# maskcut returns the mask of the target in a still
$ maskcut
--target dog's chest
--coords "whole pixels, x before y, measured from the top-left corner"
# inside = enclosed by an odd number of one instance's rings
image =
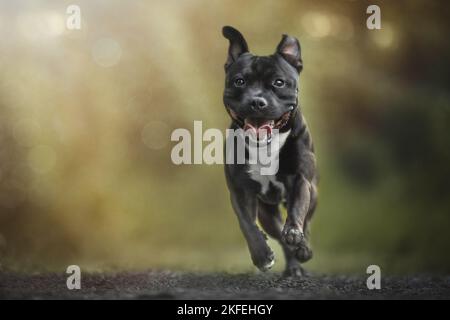
[[[260,184],[260,193],[266,196],[273,187],[277,190],[271,190],[284,195],[284,184],[276,179],[276,175],[262,175],[258,172],[260,172],[260,167],[257,165],[250,165],[249,171],[248,172],[250,176],[251,179]]]
[[[276,174],[270,175],[265,175],[261,174],[263,166],[259,164],[248,164],[248,168],[247,172],[252,180],[256,182],[260,185],[260,194],[262,195],[278,198],[283,197],[285,193],[285,188],[283,183],[277,179]],[[272,150],[271,161],[279,161],[279,154],[281,149],[285,143],[290,131],[284,133],[280,133],[278,146],[276,149]]]

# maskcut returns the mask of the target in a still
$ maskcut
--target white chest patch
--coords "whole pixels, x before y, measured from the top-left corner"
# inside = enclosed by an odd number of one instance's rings
[[[256,164],[248,164],[248,168],[247,172],[249,173],[251,179],[257,182],[261,185],[261,193],[266,194],[269,189],[270,183],[271,183],[278,188],[284,193],[284,186],[281,182],[277,180],[275,174],[269,175],[265,175],[261,174],[262,170],[264,167],[262,164],[258,163]],[[279,152],[284,145],[286,140],[290,133],[290,129],[288,132],[283,133],[279,133],[279,143],[273,145],[271,150],[270,159],[272,163],[276,162],[278,166],[279,156]],[[276,172],[278,171],[278,167],[277,168]]]

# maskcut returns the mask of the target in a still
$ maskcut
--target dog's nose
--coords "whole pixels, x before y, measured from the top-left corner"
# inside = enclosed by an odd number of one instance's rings
[[[255,109],[259,109],[259,110],[263,109],[267,107],[267,103],[266,99],[265,99],[261,97],[256,97],[252,99],[251,104],[252,108]]]

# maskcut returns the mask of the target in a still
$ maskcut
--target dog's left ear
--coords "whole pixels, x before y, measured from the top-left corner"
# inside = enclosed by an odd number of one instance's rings
[[[301,49],[299,41],[295,38],[285,34],[282,37],[282,39],[277,48],[276,53],[280,54],[286,61],[290,64],[299,72],[302,70],[303,66],[301,55]]]

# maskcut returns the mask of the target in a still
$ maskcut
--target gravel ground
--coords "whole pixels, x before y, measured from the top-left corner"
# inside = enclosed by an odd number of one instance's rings
[[[147,272],[126,272],[111,274],[94,274],[82,275],[81,290],[69,291],[66,286],[66,274],[49,274],[27,275],[12,273],[0,273],[0,298],[5,299],[325,299],[329,298],[338,299],[408,299],[450,299],[450,276],[442,277],[421,275],[406,277],[386,277],[382,279],[382,289],[369,291],[366,286],[366,278],[353,276],[338,276],[312,275],[299,279],[284,278],[275,273],[259,274],[193,273],[162,271],[151,271]]]

